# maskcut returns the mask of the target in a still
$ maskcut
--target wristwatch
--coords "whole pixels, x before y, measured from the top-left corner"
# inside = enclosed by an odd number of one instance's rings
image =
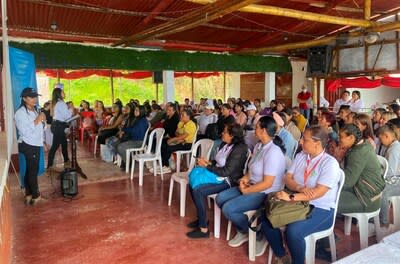
[[[294,201],[295,195],[294,194],[290,194],[289,197],[290,201]]]

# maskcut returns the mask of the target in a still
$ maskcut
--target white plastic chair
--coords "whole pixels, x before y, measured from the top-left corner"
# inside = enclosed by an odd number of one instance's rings
[[[334,229],[338,205],[341,192],[345,180],[345,176],[344,172],[340,169],[340,175],[339,184],[337,192],[334,215],[332,225],[328,229],[321,231],[313,233],[305,237],[306,248],[305,255],[305,264],[315,264],[315,249],[316,241],[322,238],[329,237],[330,248],[331,254],[331,258],[332,262],[336,262],[336,247],[334,233]],[[272,264],[272,258],[273,252],[270,246],[268,257],[268,264]],[[285,230],[285,228],[281,228],[281,232]]]
[[[289,158],[292,160],[293,161],[296,155],[296,152],[298,148],[299,142],[297,141],[295,141],[294,151],[293,152],[293,156]]]
[[[216,202],[216,198],[217,194],[213,194],[207,196],[210,205],[210,200],[213,199],[214,201],[214,236],[215,238],[219,238],[220,236],[220,232],[221,214],[221,210],[217,204]],[[247,171],[247,166],[251,156],[251,152],[248,148],[247,155],[247,159],[244,167],[243,174],[245,175]],[[231,225],[231,221],[229,221],[228,224],[227,234],[227,238],[225,239],[229,240],[230,236]]]
[[[393,225],[393,229],[390,229],[394,232],[396,232],[400,230],[400,196],[391,196],[390,198],[389,196],[389,201],[391,204],[393,208],[393,219],[394,217]]]
[[[358,223],[360,240],[360,246],[361,250],[368,247],[368,223],[369,219],[373,218],[376,232],[376,236],[378,243],[382,238],[382,233],[380,227],[380,222],[379,218],[380,208],[377,210],[372,212],[362,213],[350,213],[342,214],[345,216],[344,231],[345,235],[350,235],[351,232],[352,218],[356,218]],[[385,180],[387,173],[388,169],[388,165],[387,161],[384,157],[377,155],[379,161],[383,170],[383,174],[381,175]]]
[[[196,126],[196,130],[194,135],[193,142],[192,146],[190,150],[179,150],[174,152],[176,155],[176,172],[180,173],[181,164],[181,160],[182,156],[186,154],[186,164],[189,164],[190,156],[193,151],[194,147],[196,141],[199,128],[200,127]]]
[[[130,162],[131,156],[145,152],[145,148],[149,131],[150,131],[150,127],[151,127],[150,123],[148,123],[148,127],[145,133],[143,141],[142,146],[137,148],[131,148],[126,150],[126,173],[130,172],[129,171]]]
[[[94,143],[94,149],[93,153],[95,158],[96,158],[97,150],[98,135],[96,135]]]
[[[152,131],[149,138],[149,142],[148,147],[145,153],[141,154],[133,155],[132,158],[132,162],[130,179],[132,180],[135,167],[135,161],[138,161],[139,165],[139,186],[143,186],[143,178],[144,162],[149,161],[153,161],[154,172],[154,176],[156,176],[157,168],[157,160],[159,163],[161,174],[161,180],[163,180],[162,162],[161,155],[161,146],[163,137],[165,130],[162,128],[157,128]],[[155,153],[151,153],[152,145],[155,136],[156,138],[156,144]]]
[[[180,216],[183,217],[185,216],[186,189],[188,181],[188,176],[193,168],[195,167],[196,163],[196,158],[192,155],[190,162],[188,171],[184,172],[177,172],[172,174],[170,181],[169,195],[168,202],[168,206],[171,206],[174,182],[180,183]],[[214,143],[211,139],[202,139],[193,144],[193,153],[197,153],[199,146],[201,151],[200,156],[206,159],[209,159],[212,147]]]

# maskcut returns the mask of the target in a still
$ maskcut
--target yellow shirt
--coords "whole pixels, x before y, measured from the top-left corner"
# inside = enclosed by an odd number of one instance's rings
[[[298,117],[293,117],[296,122],[297,126],[302,133],[304,131],[307,124],[307,120],[304,116],[300,114],[300,115],[296,116]]]
[[[192,121],[191,120],[185,124],[181,121],[178,124],[177,129],[177,133],[179,134],[183,134],[185,133],[189,135],[185,138],[185,143],[192,144],[194,140],[195,133],[197,128],[196,124]]]

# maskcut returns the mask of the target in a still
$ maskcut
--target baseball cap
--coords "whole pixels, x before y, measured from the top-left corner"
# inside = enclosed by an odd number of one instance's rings
[[[33,88],[28,87],[24,89],[21,93],[20,97],[29,97],[33,98],[35,97],[42,96],[36,92]]]
[[[215,109],[214,104],[208,104],[204,107],[207,109],[214,110]]]
[[[251,104],[246,107],[246,111],[253,110],[257,110],[257,109],[254,104]]]

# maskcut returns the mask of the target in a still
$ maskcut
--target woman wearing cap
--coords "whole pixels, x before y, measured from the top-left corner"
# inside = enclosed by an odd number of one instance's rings
[[[46,117],[43,112],[39,113],[36,110],[38,93],[32,88],[25,88],[21,94],[21,105],[15,114],[15,121],[19,136],[18,139],[18,151],[25,156],[26,164],[26,171],[24,180],[25,190],[25,203],[35,205],[40,199],[40,195],[37,178],[39,166],[40,149],[43,145],[44,123],[46,121]]]
[[[53,121],[51,126],[51,130],[53,134],[53,140],[52,145],[48,154],[48,164],[47,168],[51,169],[53,166],[55,154],[61,144],[62,149],[62,153],[64,160],[64,166],[68,166],[69,161],[68,152],[67,137],[66,139],[65,129],[69,126],[66,122],[72,115],[68,108],[67,104],[64,101],[65,94],[63,90],[59,88],[54,88],[52,95],[52,103]]]
[[[255,128],[257,123],[261,117],[262,116],[257,113],[257,109],[255,105],[251,104],[249,105],[248,105],[246,109],[247,115],[247,121],[244,128],[245,132],[245,142],[249,149],[253,150],[254,146],[258,143],[258,139],[255,135]]]

